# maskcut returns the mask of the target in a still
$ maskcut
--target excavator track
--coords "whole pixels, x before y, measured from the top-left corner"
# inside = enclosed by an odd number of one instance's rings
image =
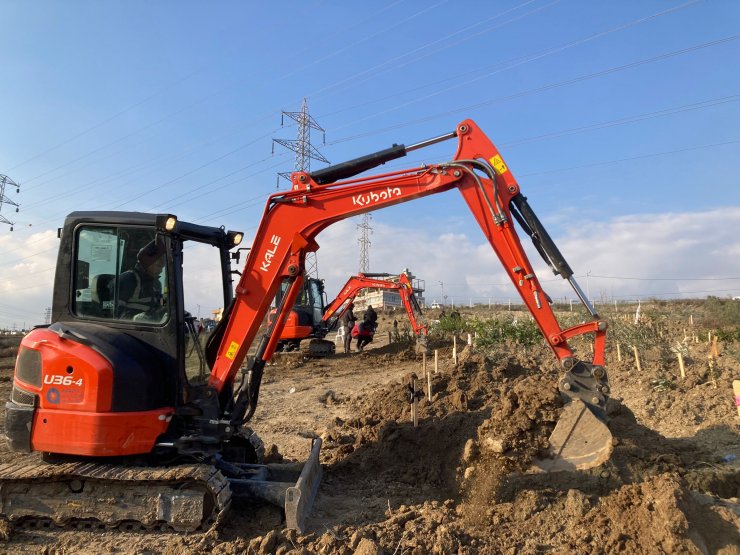
[[[21,461],[0,465],[0,513],[11,522],[26,527],[45,527],[54,526],[80,528],[119,527],[125,529],[137,529],[187,531],[206,530],[220,522],[231,501],[231,491],[228,480],[214,466],[195,464],[166,467],[140,467],[78,462],[72,463],[51,464],[40,461]]]

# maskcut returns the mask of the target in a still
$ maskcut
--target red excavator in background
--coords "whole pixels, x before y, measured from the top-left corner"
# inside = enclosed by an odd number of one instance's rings
[[[330,330],[322,319],[327,305],[323,279],[304,276],[302,286],[290,311],[287,316],[276,348],[277,352],[296,352],[300,349],[302,340],[310,339],[307,350],[305,354],[315,357],[331,356],[335,351],[335,346],[334,342],[323,339]],[[275,298],[274,305],[279,306],[289,287],[290,283],[284,280]],[[272,325],[278,313],[277,308],[272,308],[268,315],[268,325]]]
[[[422,310],[416,298],[412,284],[407,274],[402,273],[398,276],[399,282],[379,278],[388,278],[392,274],[384,273],[360,273],[355,276],[351,276],[342,288],[336,298],[327,306],[322,319],[329,330],[334,329],[336,325],[360,291],[364,289],[380,289],[397,291],[400,297],[402,305],[406,311],[413,331],[415,335],[426,335],[428,331],[426,323],[423,319]]]
[[[409,146],[400,145],[311,173],[293,172],[291,190],[270,195],[250,251],[233,293],[229,254],[242,234],[180,221],[174,215],[121,212],[74,212],[64,221],[56,270],[51,325],[39,326],[23,338],[16,362],[11,398],[6,405],[5,433],[12,451],[43,453],[45,459],[24,457],[0,466],[1,512],[8,520],[39,519],[61,524],[81,520],[108,527],[126,523],[183,530],[202,529],[220,520],[233,495],[258,495],[286,506],[287,526],[299,528],[318,486],[320,439],[314,441],[310,457],[296,483],[281,476],[282,469],[259,464],[260,443],[247,425],[257,409],[263,373],[279,342],[285,321],[303,285],[305,254],[319,249],[316,238],[322,230],[339,220],[430,195],[458,189],[564,371],[558,384],[565,406],[550,439],[551,457],[537,463],[545,470],[592,468],[608,459],[613,444],[604,416],[609,386],[604,365],[606,326],[577,284],[572,271],[534,213],[497,149],[472,120],[465,120],[452,132]],[[186,365],[186,353],[197,339],[192,318],[184,309],[183,246],[193,240],[219,249],[225,312],[194,366]],[[516,220],[554,272],[568,280],[593,319],[568,329],[561,328],[513,227]],[[452,160],[373,176],[349,178],[415,150],[449,139],[457,139],[457,150]],[[593,334],[593,356],[582,361],[568,345],[569,338]],[[275,317],[258,339],[258,332],[282,283],[286,286]]]
[[[407,313],[414,335],[417,340],[417,349],[427,349],[426,337],[428,330],[411,282],[405,273],[399,274],[397,282],[379,278],[390,277],[390,274],[380,273],[361,273],[355,276],[351,276],[338,295],[327,308],[322,319],[328,329],[333,329],[354,300],[358,293],[363,289],[379,289],[397,291],[403,306]],[[348,330],[355,337],[360,334],[360,324],[357,323],[354,330]],[[364,330],[369,340],[373,339],[376,330]]]
[[[287,318],[276,350],[287,352],[297,351],[300,347],[301,341],[309,339],[308,354],[315,357],[326,356],[335,353],[335,343],[324,339],[327,334],[335,329],[339,320],[360,291],[371,288],[397,291],[409,318],[414,334],[423,344],[427,331],[427,326],[423,319],[422,311],[415,296],[411,282],[405,273],[400,274],[398,282],[380,279],[392,275],[387,273],[361,273],[350,277],[334,300],[325,306],[323,281],[315,278],[304,278],[304,284],[297,300]],[[271,310],[268,321],[272,322],[276,314],[276,310]],[[278,293],[278,303],[282,293]]]

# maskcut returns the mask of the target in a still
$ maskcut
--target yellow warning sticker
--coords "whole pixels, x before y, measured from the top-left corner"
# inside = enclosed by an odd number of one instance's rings
[[[502,174],[508,171],[508,169],[505,163],[499,154],[497,154],[489,160],[498,174]]]
[[[227,351],[225,356],[230,360],[234,360],[235,357],[239,347],[239,343],[232,341]]]

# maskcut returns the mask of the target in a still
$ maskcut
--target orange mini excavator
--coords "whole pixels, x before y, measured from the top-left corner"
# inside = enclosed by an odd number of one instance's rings
[[[133,525],[193,530],[219,521],[234,495],[257,495],[284,505],[288,526],[299,527],[318,485],[320,440],[315,440],[309,459],[298,477],[286,478],[281,469],[259,464],[260,443],[247,425],[257,410],[261,381],[302,285],[306,253],[318,250],[317,235],[338,220],[454,189],[460,193],[563,369],[558,385],[565,406],[550,439],[551,455],[540,467],[547,470],[590,468],[608,459],[613,441],[604,418],[609,385],[604,365],[606,326],[577,284],[572,271],[534,213],[499,151],[473,121],[465,120],[451,132],[410,146],[400,145],[310,173],[293,172],[291,190],[270,195],[250,251],[234,288],[229,256],[242,234],[184,222],[172,215],[123,212],[74,212],[64,221],[56,270],[51,325],[39,326],[23,338],[16,362],[11,398],[6,405],[5,431],[11,450],[42,453],[44,457],[24,457],[0,466],[0,509],[7,520],[43,520],[61,524],[83,521],[102,526]],[[186,366],[186,353],[194,335],[193,319],[183,308],[183,246],[190,241],[212,245],[220,254],[225,313],[202,351],[201,365],[194,370]],[[568,329],[561,328],[515,230],[516,221],[554,271],[569,282],[593,319]],[[452,160],[373,176],[354,176],[423,147],[453,138],[458,145]],[[593,357],[582,361],[568,345],[569,338],[593,334]],[[261,327],[281,284],[285,289],[271,325]]]
[[[333,329],[362,289],[376,289],[396,291],[406,312],[417,343],[417,350],[423,352],[427,350],[427,337],[428,329],[418,302],[411,282],[405,273],[399,274],[397,282],[378,278],[391,276],[388,274],[372,274],[363,273],[350,277],[338,295],[327,308],[322,319],[328,329]],[[354,337],[359,336],[364,332],[371,341],[375,333],[374,329],[361,329],[361,324],[357,323],[354,330],[349,331]]]
[[[379,289],[397,291],[402,304],[407,313],[413,331],[419,343],[426,343],[427,326],[413,289],[411,282],[405,272],[399,275],[398,282],[378,278],[391,277],[389,273],[360,273],[349,278],[335,299],[326,306],[323,297],[323,282],[315,278],[305,278],[302,291],[287,318],[278,345],[278,350],[288,352],[298,350],[302,340],[310,339],[307,355],[319,357],[335,353],[335,343],[324,339],[327,334],[336,328],[338,322],[360,291],[364,289]],[[270,320],[275,317],[276,311],[272,310],[270,316]]]

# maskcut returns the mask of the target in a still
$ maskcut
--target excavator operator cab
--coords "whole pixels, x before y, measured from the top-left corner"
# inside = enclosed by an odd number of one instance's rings
[[[279,349],[288,351],[298,349],[301,339],[310,338],[323,338],[328,331],[322,320],[327,303],[324,280],[310,277],[305,277],[301,289],[288,317],[287,323],[282,335],[279,345]],[[274,306],[278,306],[289,287],[289,283],[286,279],[281,285],[275,298]],[[276,313],[276,309],[272,309],[267,319],[271,323]]]
[[[54,453],[65,452],[72,443],[78,454],[92,456],[151,452],[160,435],[167,433],[168,418],[143,430],[130,445],[119,435],[132,433],[128,426],[142,414],[171,414],[174,409],[190,403],[197,394],[197,376],[201,383],[207,381],[207,362],[199,344],[195,364],[186,359],[193,353],[194,319],[185,311],[183,291],[183,245],[192,241],[217,247],[221,266],[224,307],[229,305],[233,297],[229,250],[241,240],[241,234],[179,221],[174,215],[127,212],[75,212],[68,216],[62,229],[53,297],[51,325],[36,327],[22,341],[11,402],[6,406],[6,427],[10,443],[18,450],[34,449]],[[95,441],[76,438],[91,423],[106,422]],[[78,420],[74,432],[62,415],[72,412]],[[34,418],[37,411],[45,413],[43,419]]]

